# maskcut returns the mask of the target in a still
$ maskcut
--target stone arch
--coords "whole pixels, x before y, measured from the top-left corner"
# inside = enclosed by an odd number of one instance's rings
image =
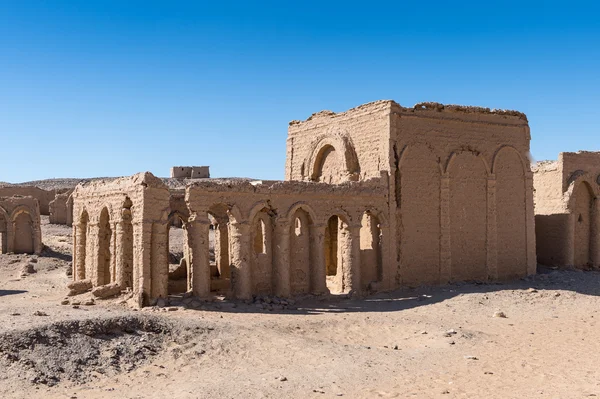
[[[336,184],[346,181],[357,181],[360,175],[360,168],[355,150],[350,138],[345,135],[338,134],[322,135],[318,137],[311,146],[310,154],[305,164],[309,165],[306,178],[313,181],[318,181]]]
[[[441,229],[440,216],[442,167],[439,159],[433,151],[425,144],[420,143],[404,147],[398,165],[397,175],[396,200],[401,211],[397,213],[399,220],[397,224],[400,249],[400,273],[403,284],[414,286],[422,284],[437,284],[440,280],[440,243]]]
[[[98,240],[97,263],[96,278],[97,276],[97,285],[103,285],[111,283],[114,278],[112,267],[113,259],[113,254],[111,249],[112,245],[113,233],[111,226],[111,220],[108,208],[106,206],[101,209],[98,224]]]
[[[446,171],[449,181],[449,202],[451,257],[451,279],[455,281],[464,281],[473,280],[484,281],[488,279],[487,264],[487,180],[488,172],[487,165],[479,154],[469,151],[463,151],[451,154]]]
[[[0,253],[6,253],[8,250],[8,236],[9,232],[10,220],[9,216],[7,212],[4,208],[0,206]]]
[[[314,214],[310,208],[302,205],[292,207],[290,211],[294,212],[287,218],[290,222],[290,285],[292,294],[301,294],[311,292],[315,290],[315,283],[316,277],[319,272],[316,268],[316,262],[313,262],[313,257],[316,252],[313,246],[313,236]]]
[[[251,212],[252,217],[251,222],[250,239],[251,247],[251,257],[250,280],[252,293],[259,294],[272,294],[274,285],[273,282],[274,278],[273,267],[273,232],[272,211],[269,207],[265,206],[255,211]]]
[[[297,210],[301,209],[306,212],[307,212],[311,219],[311,223],[318,224],[320,221],[317,216],[317,214],[311,206],[307,203],[303,201],[300,201],[293,204],[287,211],[285,215],[286,219],[292,221],[293,217]]]
[[[573,242],[574,266],[580,268],[588,267],[592,262],[592,235],[594,223],[593,218],[594,214],[593,209],[594,201],[596,200],[592,186],[586,181],[580,181],[575,184],[572,199],[572,211],[574,219],[574,238]]]
[[[526,159],[514,146],[510,145],[501,145],[495,152],[493,156],[492,163],[491,174],[496,174],[498,161],[499,156],[504,153],[508,152],[512,152],[518,157],[523,173],[528,169]]]
[[[482,155],[478,151],[466,149],[467,150],[463,150],[453,151],[448,158],[445,165],[444,171],[444,175],[448,175],[451,166],[457,157],[467,154],[472,156],[476,158],[481,162],[483,166],[485,171],[485,175],[488,176],[491,174],[491,171],[488,163]]]
[[[14,209],[11,215],[13,246],[13,252],[18,254],[21,253],[35,253],[36,243],[34,213],[30,208],[24,205],[21,205]]]
[[[497,265],[497,271],[499,279],[513,279],[527,275],[527,239],[526,186],[526,166],[521,155],[513,146],[503,146],[494,154],[493,169],[496,179],[496,197]]]
[[[347,275],[349,264],[349,259],[352,255],[350,246],[348,245],[350,237],[350,221],[344,212],[335,212],[327,221],[325,228],[324,246],[326,275],[326,284],[331,294],[337,294],[347,292],[350,284],[347,280]]]
[[[381,282],[383,278],[383,233],[381,223],[376,214],[368,210],[362,213],[360,235],[360,256],[362,288],[368,288],[371,284]]]

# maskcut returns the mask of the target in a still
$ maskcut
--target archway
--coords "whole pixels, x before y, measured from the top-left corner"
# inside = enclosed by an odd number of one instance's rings
[[[32,218],[29,212],[25,211],[19,211],[13,219],[14,233],[14,240],[13,249],[14,253],[34,253],[34,240],[33,236],[34,232]]]
[[[113,234],[110,223],[109,213],[107,208],[103,208],[101,212],[99,221],[98,254],[98,268],[97,272],[98,280],[98,285],[103,285],[111,283],[114,278],[111,268],[112,264],[112,253],[111,248],[112,234]]]
[[[290,286],[292,294],[296,294],[309,293],[315,288],[311,286],[311,276],[314,272],[311,267],[311,258],[312,254],[311,247],[311,233],[312,219],[308,213],[300,207],[294,214],[291,219],[292,223],[290,227]]]
[[[311,177],[312,181],[323,182],[333,184],[341,183],[344,179],[343,178],[346,173],[346,169],[341,156],[332,145],[324,145],[319,151],[315,159],[315,164],[313,169],[313,173]]]
[[[455,281],[466,281],[471,280],[484,281],[488,279],[487,266],[487,169],[480,156],[471,152],[463,152],[455,155],[450,161],[447,172],[450,179],[450,207],[451,277]]]
[[[325,257],[326,271],[327,287],[332,294],[339,294],[345,292],[346,283],[344,280],[345,275],[344,270],[346,266],[346,260],[350,255],[350,249],[348,244],[349,226],[347,222],[341,217],[335,215],[329,218],[326,227],[324,244],[325,246]]]
[[[168,228],[167,236],[169,272],[168,281],[168,295],[185,293],[190,288],[189,275],[189,269],[187,245],[187,233],[185,221],[177,212],[171,215],[167,224]]]
[[[381,282],[383,272],[382,265],[382,234],[379,219],[368,211],[363,214],[361,222],[360,237],[361,269],[361,276],[363,288],[368,288],[372,283]]]
[[[504,147],[496,154],[493,171],[496,177],[496,214],[497,236],[497,268],[498,278],[507,280],[518,278],[527,274],[527,231],[526,200],[526,183],[524,165],[519,153],[513,147]]]
[[[252,292],[256,294],[263,294],[268,295],[273,293],[273,286],[273,247],[272,243],[273,237],[273,227],[268,208],[263,208],[255,216],[251,226],[252,259],[251,270],[251,276]]]
[[[590,267],[592,259],[591,253],[592,223],[592,213],[594,198],[592,189],[587,182],[581,182],[576,187],[573,194],[574,199],[572,212],[574,216],[574,266],[580,268]]]

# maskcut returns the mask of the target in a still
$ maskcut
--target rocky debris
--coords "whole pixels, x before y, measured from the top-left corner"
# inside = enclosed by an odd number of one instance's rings
[[[468,355],[464,357],[466,358],[464,359],[471,360],[479,360],[478,357],[472,355]]]
[[[33,263],[28,263],[24,265],[21,271],[21,277],[26,277],[27,275],[37,273],[37,271]]]
[[[115,283],[110,283],[112,284],[108,284],[96,287],[92,290],[92,294],[97,298],[109,298],[121,294],[121,288],[119,284]]]
[[[65,299],[61,301],[61,305],[69,305],[70,303],[71,302],[67,299]]]
[[[89,298],[91,299],[87,300],[84,302],[83,303],[84,306],[91,306],[95,305],[95,302],[93,298]]]
[[[270,311],[277,310],[296,309],[292,306],[295,305],[295,301],[293,299],[285,298],[281,298],[274,296],[254,296],[252,302],[256,308]]]
[[[67,285],[67,288],[71,291],[66,295],[70,296],[73,296],[81,294],[86,292],[92,289],[93,286],[91,280],[79,280],[71,282]]]
[[[496,311],[493,315],[493,317],[498,318],[507,318],[506,314],[504,312],[500,311]]]
[[[452,329],[445,331],[443,335],[445,337],[450,337],[457,334],[456,330]]]
[[[12,378],[19,379],[35,384],[55,385],[62,380],[68,380],[75,383],[88,383],[92,375],[100,374],[110,376],[133,370],[164,350],[167,342],[176,341],[180,346],[190,338],[181,332],[173,335],[173,326],[157,318],[138,316],[121,316],[123,317],[65,321],[23,331],[0,334],[0,367],[14,373]]]
[[[48,314],[42,311],[36,311],[32,314],[35,316],[48,316]]]
[[[67,264],[67,268],[65,270],[65,274],[68,276],[72,276],[73,272],[72,264],[71,262]]]

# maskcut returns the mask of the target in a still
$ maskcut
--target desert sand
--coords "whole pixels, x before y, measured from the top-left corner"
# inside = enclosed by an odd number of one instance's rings
[[[600,326],[600,272],[590,271],[561,271],[539,267],[538,275],[507,284],[462,284],[431,288],[407,289],[361,298],[310,296],[282,303],[276,298],[258,298],[254,301],[228,301],[219,297],[200,303],[178,299],[179,306],[150,307],[139,310],[131,309],[120,299],[91,301],[89,294],[66,298],[71,251],[71,228],[50,224],[45,216],[42,221],[45,249],[42,256],[0,255],[0,398],[331,398],[336,397],[359,398],[582,398],[600,395]],[[22,272],[33,264],[34,273]]]

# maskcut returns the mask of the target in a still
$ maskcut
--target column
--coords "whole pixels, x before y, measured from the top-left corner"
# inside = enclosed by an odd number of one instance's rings
[[[593,204],[591,215],[590,249],[591,262],[594,269],[600,268],[600,198],[596,198]]]
[[[124,268],[125,261],[124,240],[124,221],[120,221],[115,224],[115,240],[116,244],[115,253],[115,280],[119,286],[123,289],[125,289],[126,283],[125,285]]]
[[[310,255],[311,259],[310,272],[310,289],[312,293],[317,294],[327,293],[326,274],[325,249],[325,225],[310,225]]]
[[[487,269],[488,279],[496,280],[498,277],[497,250],[497,221],[496,198],[496,183],[495,176],[489,176],[487,182],[487,237],[486,241],[487,259]]]
[[[82,280],[86,278],[86,236],[87,224],[77,223],[79,224],[74,225],[74,261],[73,280]]]
[[[137,300],[139,306],[147,305],[152,296],[152,222],[136,221],[133,224],[133,238],[134,242],[133,247],[133,290],[134,296]]]
[[[537,271],[537,257],[536,246],[534,201],[533,194],[534,190],[533,183],[533,172],[527,171],[525,179],[526,207],[526,234],[527,244],[526,248],[527,252],[527,275],[534,275]]]
[[[90,252],[91,257],[86,255],[87,258],[91,260],[90,265],[86,265],[89,272],[88,278],[92,281],[93,286],[99,286],[103,284],[99,271],[99,260],[100,252],[99,240],[100,228],[98,223],[93,223],[89,222],[88,225],[88,239],[91,245],[88,245],[87,248]]]
[[[168,275],[169,271],[168,256],[168,222],[166,221],[152,223],[151,250],[151,298],[166,298],[168,295]]]
[[[191,273],[191,287],[194,296],[202,297],[206,297],[210,295],[211,282],[209,248],[209,237],[210,223],[207,217],[199,217],[187,223],[187,229],[189,248],[190,262],[188,266]]]
[[[348,227],[348,233],[345,245],[349,246],[345,252],[348,253],[347,262],[347,266],[344,271],[344,292],[351,293],[361,293],[361,281],[360,236],[361,225],[352,225]]]
[[[234,222],[229,224],[231,228],[230,245],[230,253],[232,270],[231,271],[231,283],[234,296],[241,299],[249,299],[252,297],[250,265],[250,225],[246,222]]]
[[[230,278],[231,274],[229,264],[229,251],[228,228],[226,221],[219,222],[215,231],[215,258],[220,276],[222,278]]]
[[[290,265],[290,225],[288,220],[282,220],[276,220],[275,228],[273,261],[274,267],[276,296],[289,297],[291,290]]]
[[[451,237],[450,206],[450,178],[447,176],[441,176],[440,211],[440,224],[441,228],[440,247],[440,284],[446,284],[451,281],[452,277],[451,264]]]

